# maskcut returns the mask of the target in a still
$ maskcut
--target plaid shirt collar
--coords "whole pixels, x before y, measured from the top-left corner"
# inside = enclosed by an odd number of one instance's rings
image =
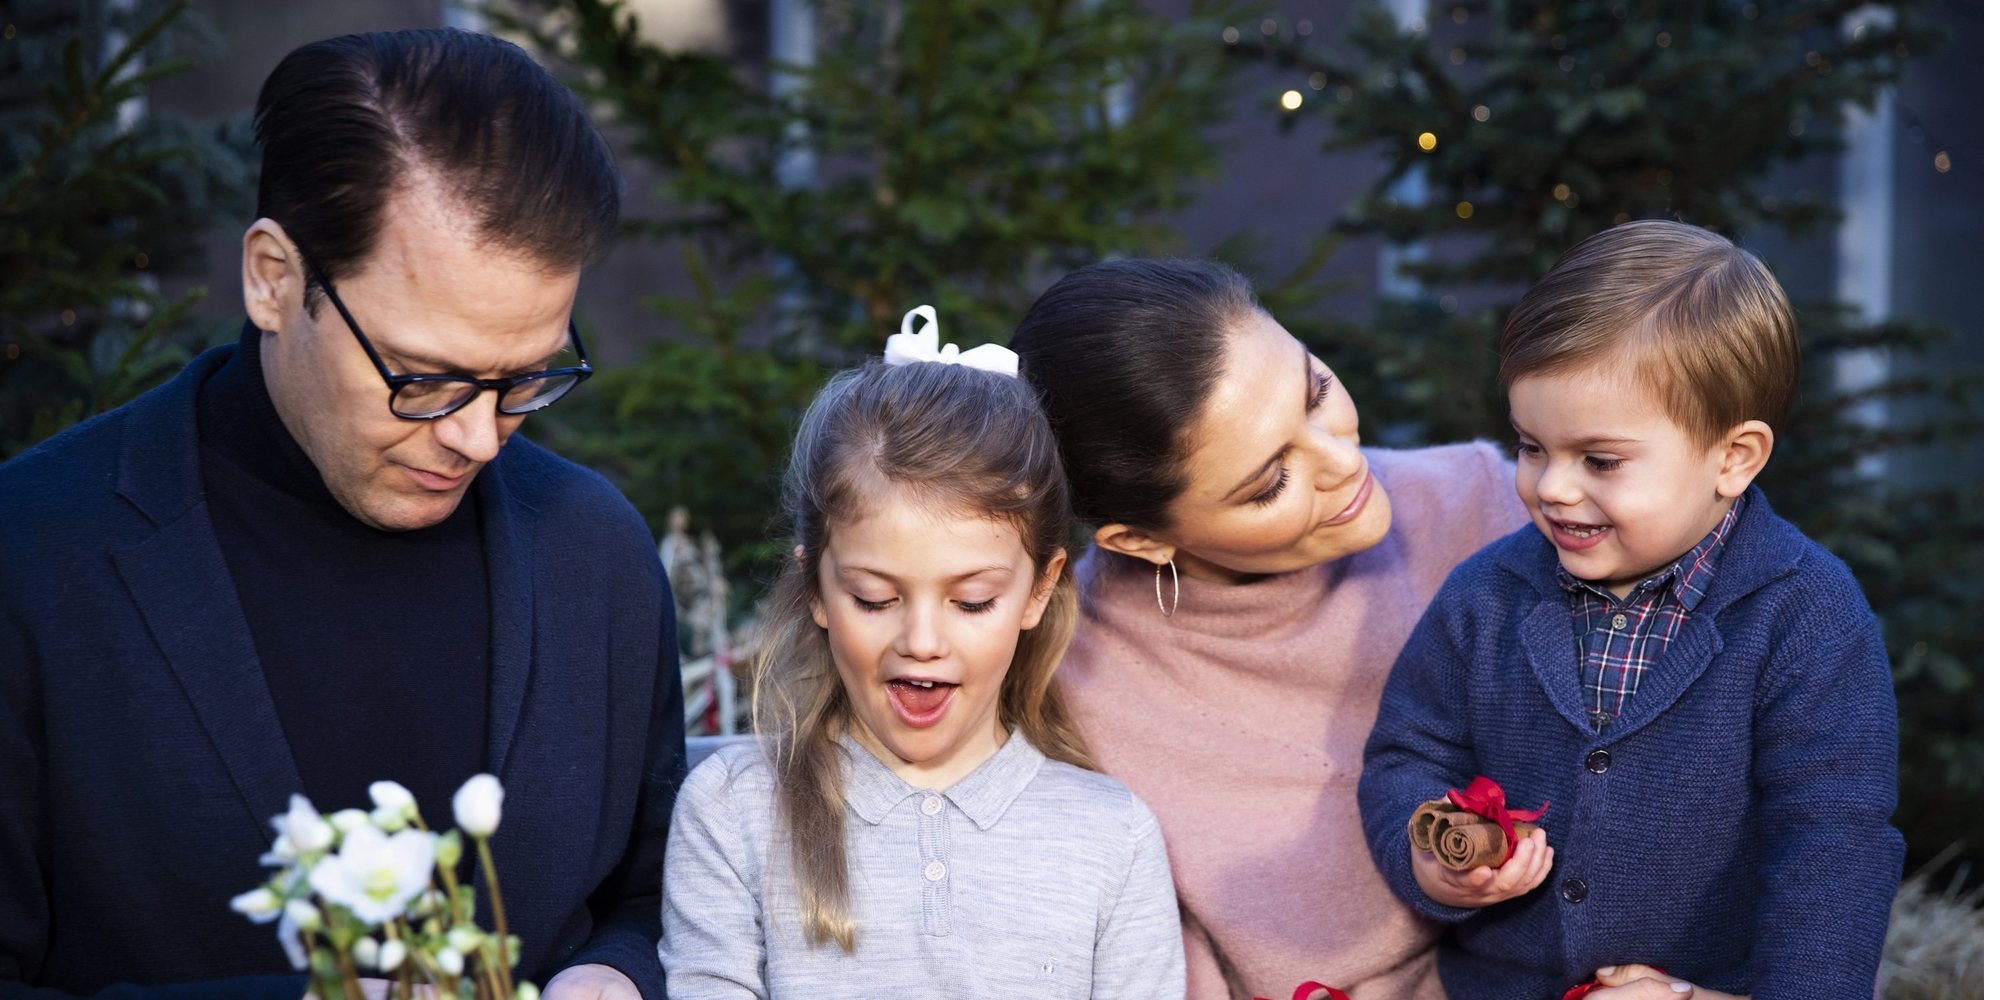
[[[1572,594],[1587,592],[1616,605],[1642,599],[1664,586],[1671,586],[1673,595],[1682,607],[1692,609],[1698,604],[1714,578],[1721,549],[1744,507],[1745,497],[1739,496],[1731,505],[1718,525],[1685,554],[1661,571],[1637,584],[1624,603],[1597,585],[1573,577],[1557,563],[1555,571],[1558,584]]]

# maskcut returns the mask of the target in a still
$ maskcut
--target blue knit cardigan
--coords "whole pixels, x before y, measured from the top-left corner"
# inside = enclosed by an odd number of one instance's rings
[[[1889,822],[1896,802],[1897,719],[1888,662],[1877,622],[1846,565],[1776,515],[1754,487],[1708,592],[1620,716],[1598,735],[1585,717],[1567,593],[1557,584],[1555,551],[1532,525],[1489,545],[1453,570],[1393,667],[1365,753],[1358,797],[1371,852],[1391,887],[1420,913],[1455,925],[1439,946],[1440,977],[1453,1000],[1553,1000],[1604,965],[1641,961],[1708,988],[1773,1000],[1870,997],[1903,860],[1903,840]],[[1445,906],[1425,896],[1414,881],[1405,824],[1415,806],[1479,774],[1501,783],[1512,807],[1550,806],[1541,822],[1556,856],[1548,879],[1524,896],[1478,910]]]

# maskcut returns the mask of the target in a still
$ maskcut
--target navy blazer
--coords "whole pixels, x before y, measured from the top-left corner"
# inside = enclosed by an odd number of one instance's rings
[[[0,998],[68,995],[298,997],[304,989],[268,925],[255,925],[229,909],[230,898],[269,877],[256,861],[274,839],[269,821],[302,786],[212,525],[200,477],[195,415],[197,387],[237,350],[233,344],[205,352],[169,383],[64,433],[0,467]],[[492,619],[487,766],[507,790],[502,824],[493,842],[511,930],[523,940],[520,973],[539,982],[570,965],[597,961],[623,970],[649,999],[665,995],[656,950],[665,833],[685,762],[673,600],[645,523],[610,483],[516,435],[476,478],[490,576]],[[379,624],[423,635],[425,609],[412,607],[406,621]],[[315,802],[326,812],[368,802]]]
[[[1456,568],[1431,603],[1391,671],[1364,758],[1358,797],[1371,852],[1391,888],[1420,914],[1455,924],[1439,947],[1439,975],[1454,1000],[1552,1000],[1605,964],[1648,963],[1704,987],[1771,1000],[1870,996],[1902,867],[1904,844],[1890,821],[1896,803],[1897,717],[1889,666],[1877,622],[1846,565],[1780,518],[1753,486],[1707,592],[1618,717],[1600,734],[1586,718],[1568,595],[1558,584],[1556,551],[1532,524],[1487,546]],[[1413,877],[1406,823],[1417,804],[1467,784],[1478,773],[1500,782],[1512,807],[1550,806],[1542,821],[1555,865],[1544,882],[1523,896],[1479,909],[1449,907],[1425,896]]]

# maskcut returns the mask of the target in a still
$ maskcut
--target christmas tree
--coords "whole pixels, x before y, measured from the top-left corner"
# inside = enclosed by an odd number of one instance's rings
[[[187,52],[213,43],[185,2],[137,7],[67,2],[10,3],[0,37],[0,283],[0,460],[81,419],[112,408],[170,376],[215,330],[188,317],[189,308],[205,294],[200,286],[171,297],[161,293],[161,279],[202,273],[200,239],[212,218],[246,213],[252,189],[247,124],[241,120],[207,127],[142,109],[149,83],[191,66]]]
[[[877,352],[906,309],[935,304],[948,342],[1003,341],[1049,276],[1113,253],[1163,252],[1177,243],[1154,219],[1179,204],[1213,160],[1203,129],[1221,114],[1227,60],[1205,32],[1156,15],[1134,0],[1023,5],[1003,0],[927,0],[923,3],[815,3],[812,61],[772,64],[769,83],[713,54],[664,51],[644,39],[632,9],[616,0],[567,0],[541,5],[533,19],[494,14],[498,22],[580,72],[575,86],[603,115],[608,132],[662,174],[661,213],[632,222],[634,235],[678,246],[693,293],[655,298],[665,334],[641,363],[603,374],[545,437],[611,473],[643,512],[658,520],[676,503],[725,542],[733,569],[768,574],[776,482],[798,413],[830,370]]]

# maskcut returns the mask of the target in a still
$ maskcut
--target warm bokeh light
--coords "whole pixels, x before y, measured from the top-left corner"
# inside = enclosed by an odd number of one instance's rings
[[[1458,217],[1462,219],[1470,219],[1474,213],[1474,206],[1468,201],[1461,201],[1456,206],[1455,210]]]
[[[1281,97],[1280,102],[1285,111],[1297,111],[1303,104],[1303,96],[1299,90],[1286,90]]]
[[[1426,131],[1420,134],[1417,138],[1417,144],[1424,152],[1431,152],[1436,148],[1438,141],[1434,133]]]

